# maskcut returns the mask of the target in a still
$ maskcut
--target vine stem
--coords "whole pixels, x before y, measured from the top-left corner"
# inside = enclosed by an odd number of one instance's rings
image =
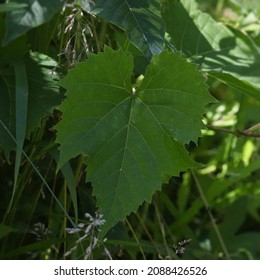
[[[241,136],[245,136],[249,137],[260,138],[260,133],[253,133],[251,132],[259,128],[260,128],[260,123],[259,123],[253,126],[248,129],[244,130],[231,130],[215,126],[211,125],[206,125],[208,129],[209,129],[217,131],[221,131],[227,133],[232,134],[238,137]]]
[[[201,185],[194,171],[194,170],[191,169],[191,173],[194,180],[199,193],[204,204],[206,208],[210,219],[214,230],[221,246],[224,253],[227,259],[229,260],[231,259],[224,241],[218,227],[216,223],[216,221],[211,211],[210,212],[209,204],[204,193]]]

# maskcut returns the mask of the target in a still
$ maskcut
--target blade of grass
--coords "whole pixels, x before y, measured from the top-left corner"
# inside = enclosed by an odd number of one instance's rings
[[[133,236],[137,243],[141,253],[144,260],[146,260],[146,257],[143,250],[142,245],[139,241],[138,237],[137,236],[134,231],[134,230],[129,222],[127,218],[126,217],[125,221],[131,232],[132,232]]]
[[[260,167],[260,158],[254,161],[246,167],[242,166],[233,171],[235,175],[228,178],[218,180],[214,180],[214,182],[210,184],[206,191],[206,195],[208,203],[209,204],[213,203],[214,200],[224,192],[231,186],[244,179],[252,175],[252,173],[257,171]],[[188,208],[184,211],[180,217],[176,217],[176,219],[173,223],[172,230],[173,232],[179,230],[187,224],[193,219],[203,206],[204,204],[200,197],[192,202],[192,206]]]
[[[70,197],[72,202],[75,215],[75,220],[77,225],[78,219],[78,211],[77,194],[76,189],[77,183],[70,164],[67,162],[60,169],[66,181],[66,185],[68,188],[70,193]],[[59,155],[58,151],[55,150],[51,152],[51,154],[56,162],[57,164],[59,161]]]
[[[58,205],[73,227],[76,228],[76,226],[75,224],[69,215],[60,202],[44,178],[41,174],[37,167],[34,164],[28,156],[23,149],[18,143],[15,138],[9,130],[1,120],[0,119],[0,123],[7,132],[12,139],[16,144],[17,146],[21,151],[25,158],[26,158],[33,168],[42,181],[45,186],[51,194]]]
[[[28,88],[26,68],[23,60],[19,59],[14,63],[15,77],[15,100],[16,130],[16,153],[15,160],[14,179],[14,183],[12,195],[8,208],[7,212],[9,212],[12,206],[15,194],[17,187],[18,176],[21,162],[22,152],[18,146],[23,147],[24,142],[26,133],[27,113],[28,103]]]

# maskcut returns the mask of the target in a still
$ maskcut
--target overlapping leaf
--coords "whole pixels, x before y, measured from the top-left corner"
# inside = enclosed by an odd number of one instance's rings
[[[153,55],[158,54],[163,50],[164,44],[164,25],[162,19],[149,8],[150,3],[146,0],[138,1],[140,0],[112,0],[108,1],[104,0],[97,0],[92,11],[96,15],[103,18],[112,23],[123,29],[127,34],[130,40],[134,45],[140,49],[147,58],[151,59]]]
[[[97,203],[107,222],[103,228],[102,235],[116,223],[138,207],[145,200],[150,201],[153,193],[161,187],[162,182],[167,182],[172,175],[178,175],[179,172],[198,165],[190,159],[183,145],[191,140],[196,142],[202,126],[201,118],[204,110],[203,105],[213,100],[208,94],[204,79],[196,69],[195,65],[189,64],[177,53],[164,52],[153,58],[151,63],[148,67],[140,88],[132,90],[131,81],[131,76],[133,68],[133,60],[130,54],[121,50],[116,52],[106,47],[105,52],[97,55],[91,55],[88,61],[79,64],[73,69],[69,73],[61,83],[67,90],[67,98],[60,108],[63,113],[63,118],[57,126],[57,140],[61,145],[61,153],[60,166],[70,159],[81,153],[88,155],[87,166],[87,180],[92,182],[94,186],[94,194],[97,198]]]
[[[57,81],[58,79],[58,74],[54,71],[56,66],[57,66],[55,61],[45,55],[37,53],[31,53],[25,58],[26,72],[27,70],[28,96],[28,104],[26,104],[27,115],[26,132],[29,136],[30,131],[37,126],[39,126],[41,118],[51,114],[54,108],[60,104],[62,99]],[[15,121],[17,113],[17,120],[22,120],[18,117],[20,112],[16,111],[17,107],[15,104],[15,74],[11,64],[0,76],[0,119],[12,134],[15,135],[16,127],[24,127],[24,125],[20,124]],[[15,147],[15,144],[3,127],[4,126],[0,125],[0,146],[4,152],[6,157],[8,159],[10,150]]]
[[[195,62],[199,64],[202,70],[208,72],[215,77],[223,81],[231,86],[260,100],[260,55],[259,51],[249,38],[245,35],[238,31],[231,30],[221,23],[216,22],[211,16],[198,10],[195,0],[173,0],[168,3],[164,10],[163,17],[165,21],[166,28],[170,35],[173,43],[177,49],[183,52]]]
[[[21,4],[19,9],[13,10],[7,13],[6,20],[6,35],[2,45],[6,45],[16,38],[25,33],[31,29],[40,25],[46,22],[51,19],[58,10],[61,9],[63,3],[59,0],[31,0],[27,1],[23,0],[16,0],[16,4]]]

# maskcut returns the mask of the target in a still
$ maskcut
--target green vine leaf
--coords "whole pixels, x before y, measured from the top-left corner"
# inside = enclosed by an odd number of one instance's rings
[[[6,45],[23,34],[36,27],[50,20],[55,14],[58,10],[62,8],[63,3],[59,0],[32,0],[28,1],[22,0],[16,0],[16,4],[20,6],[19,10],[17,8],[7,13],[6,20],[6,34],[4,40],[2,44]],[[11,3],[7,4],[10,5]]]
[[[247,94],[259,100],[260,100],[260,52],[252,41],[243,33],[238,30],[234,30],[230,29],[222,23],[217,22],[209,15],[200,11],[197,6],[197,3],[193,0],[174,0],[169,2],[164,6],[163,13],[163,18],[165,22],[167,32],[170,34],[171,41],[178,50],[183,52],[194,63],[199,64],[201,69],[210,75],[220,80],[239,91]]]
[[[170,177],[190,168],[201,166],[190,159],[184,145],[192,141],[196,142],[203,124],[201,120],[205,104],[214,100],[208,93],[204,79],[194,65],[189,63],[181,57],[181,53],[172,53],[164,52],[154,57],[147,69],[140,88],[132,89],[131,78],[133,67],[133,58],[129,53],[106,48],[104,52],[96,55],[91,55],[87,61],[79,64],[63,79],[61,84],[67,89],[67,97],[64,102],[59,108],[63,113],[63,118],[57,126],[57,142],[61,144],[61,155],[59,167],[71,158],[81,154],[87,155],[87,180],[93,183],[97,203],[106,221],[101,234],[103,236],[111,227],[124,218],[132,211],[136,211],[139,205],[146,201],[150,201],[154,192],[160,189],[163,182],[168,182]]]
[[[152,11],[152,7],[150,1],[144,0],[112,0],[108,1],[104,0],[97,0],[91,12],[96,15],[110,22],[124,30],[127,34],[130,40],[135,46],[141,50],[144,56],[150,60],[154,54],[159,54],[163,50],[165,41],[164,38],[165,31],[164,28],[164,24],[160,16]]]
[[[61,104],[63,96],[58,85],[59,75],[54,69],[58,67],[56,61],[43,54],[35,52],[31,52],[23,58],[24,60],[27,80],[25,81],[28,85],[28,103],[20,104],[19,108],[27,114],[26,125],[22,123],[22,116],[18,117],[21,112],[17,110],[15,98],[16,90],[16,85],[15,81],[17,73],[15,73],[12,63],[5,71],[4,74],[0,75],[0,119],[11,133],[16,137],[16,126],[20,129],[23,128],[27,138],[29,138],[32,130],[36,127],[40,127],[40,122],[43,117],[51,115],[55,107]],[[16,145],[5,130],[1,124],[0,127],[0,147],[4,152],[6,158],[9,159],[10,152]]]

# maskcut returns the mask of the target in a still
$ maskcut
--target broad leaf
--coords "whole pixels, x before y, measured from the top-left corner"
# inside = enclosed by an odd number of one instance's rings
[[[244,232],[233,237],[232,241],[229,243],[227,245],[229,252],[234,252],[241,251],[238,253],[242,254],[244,250],[240,250],[242,249],[246,249],[249,253],[250,251],[254,257],[255,255],[255,260],[259,260],[260,255],[259,251],[260,243],[260,236],[259,231],[255,231],[250,232]]]
[[[127,34],[131,42],[142,51],[145,56],[150,59],[153,55],[158,54],[163,50],[164,46],[164,25],[162,19],[156,14],[152,10],[149,6],[150,5],[149,1],[145,0],[140,1],[138,0],[96,0],[95,3],[94,8],[91,12],[98,16],[103,18],[112,23],[123,29]]]
[[[57,126],[57,140],[61,145],[60,167],[68,160],[82,153],[88,156],[87,163],[87,180],[92,182],[94,186],[94,194],[97,198],[97,203],[107,222],[103,227],[102,236],[115,224],[131,212],[136,210],[143,201],[150,201],[153,193],[161,187],[162,182],[167,182],[172,175],[177,175],[182,171],[198,165],[189,158],[183,144],[191,141],[196,141],[200,134],[200,130],[203,126],[201,120],[205,104],[213,100],[209,95],[203,78],[192,64],[181,58],[181,54],[164,52],[154,57],[146,72],[140,88],[132,90],[131,79],[133,67],[133,60],[130,54],[121,50],[116,52],[106,47],[104,53],[90,56],[86,62],[78,64],[76,68],[72,69],[61,83],[68,91],[67,98],[60,108],[63,113],[63,118]]]
[[[57,83],[58,78],[58,74],[55,72],[56,62],[45,55],[37,53],[31,53],[25,57],[26,73],[27,71],[28,94],[27,121],[26,128],[26,133],[28,137],[32,129],[40,125],[41,118],[52,114],[53,109],[61,103],[62,97],[59,91],[59,87]],[[15,106],[15,73],[13,68],[10,64],[9,68],[5,69],[5,73],[0,75],[0,119],[11,133],[15,136],[16,125],[19,126],[15,120],[16,119]],[[0,146],[4,151],[6,158],[9,158],[9,153],[11,149],[15,147],[15,144],[1,124],[0,126]],[[21,118],[17,118],[17,120],[21,120]]]
[[[59,75],[57,71],[58,67],[56,61],[49,57],[43,54],[35,52],[31,52],[26,62],[28,70],[29,90],[29,99],[27,125],[27,134],[34,128],[40,125],[40,121],[42,117],[52,115],[53,109],[61,103],[63,97],[60,91],[58,83],[59,79]]]
[[[20,6],[19,9],[13,10],[7,13],[6,20],[6,34],[2,45],[6,45],[11,41],[25,33],[31,29],[36,27],[46,22],[51,19],[58,10],[62,8],[62,1],[58,0],[16,0],[16,4],[25,4],[24,8]]]
[[[223,222],[219,227],[220,230],[223,235],[224,236],[229,237],[232,239],[244,222],[246,218],[247,206],[248,202],[246,197],[242,197],[236,201],[227,208],[225,212],[225,218]]]
[[[166,25],[167,32],[170,34],[172,42],[177,49],[183,52],[194,62],[199,64],[202,70],[219,79],[236,89],[256,98],[260,100],[260,55],[259,51],[246,35],[234,30],[232,31],[223,24],[217,22],[209,15],[198,10],[195,0],[172,0],[166,5],[163,14]]]

